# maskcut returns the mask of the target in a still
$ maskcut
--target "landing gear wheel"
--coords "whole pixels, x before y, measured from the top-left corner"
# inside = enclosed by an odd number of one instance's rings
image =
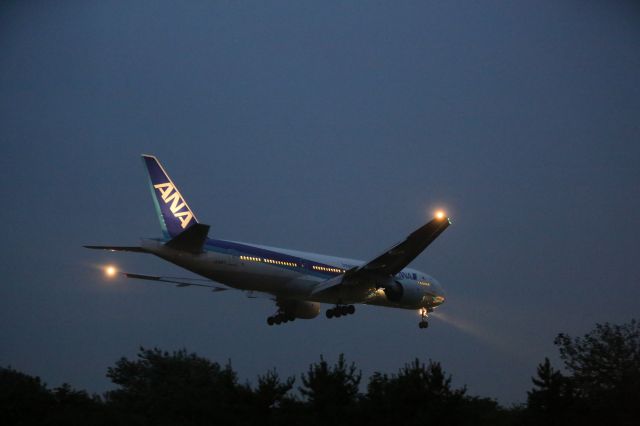
[[[352,305],[337,305],[333,308],[327,309],[326,314],[327,318],[331,319],[332,318],[338,318],[344,316],[351,315],[355,313],[355,307]]]
[[[280,325],[280,324],[294,321],[296,319],[295,314],[292,310],[286,309],[278,302],[278,308],[277,312],[273,315],[267,318],[267,324],[271,326],[272,325]]]
[[[424,328],[428,328],[429,324],[427,320],[428,315],[428,311],[426,308],[422,308],[420,311],[421,320],[419,323],[419,328],[424,329]]]

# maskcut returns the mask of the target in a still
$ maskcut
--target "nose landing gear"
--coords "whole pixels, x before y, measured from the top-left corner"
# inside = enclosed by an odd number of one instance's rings
[[[424,329],[424,328],[428,328],[429,324],[427,320],[428,316],[428,310],[425,308],[421,308],[420,310],[421,320],[419,323],[419,328]]]
[[[334,308],[326,310],[326,317],[330,319],[334,317],[338,318],[342,316],[351,315],[355,313],[355,307],[352,305],[338,305]]]

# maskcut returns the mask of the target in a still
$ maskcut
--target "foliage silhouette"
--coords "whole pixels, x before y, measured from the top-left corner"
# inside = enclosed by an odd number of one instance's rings
[[[275,369],[268,371],[265,375],[258,376],[257,385],[253,394],[253,411],[257,420],[262,424],[286,424],[293,420],[293,415],[295,412],[296,401],[288,395],[294,384],[296,378],[291,377],[282,382]],[[281,415],[285,412],[289,414],[289,418]]]
[[[380,425],[395,423],[406,425],[416,425],[430,423],[436,423],[440,425],[461,424],[496,424],[502,422],[503,413],[494,400],[467,396],[465,387],[454,389],[451,384],[451,376],[445,373],[440,363],[430,360],[426,365],[417,359],[399,370],[398,374],[390,376],[376,372],[369,381],[367,394],[363,402],[367,424]]]
[[[301,376],[302,385],[299,389],[301,393],[307,399],[309,408],[318,424],[341,424],[345,423],[350,424],[355,418],[355,408],[359,398],[359,386],[361,379],[361,374],[353,363],[348,365],[343,354],[340,354],[337,363],[331,367],[321,355],[320,362],[310,365],[307,373]]]
[[[528,392],[527,405],[531,415],[531,420],[537,424],[558,425],[565,424],[571,420],[571,411],[572,407],[575,403],[571,381],[560,372],[552,367],[549,359],[545,357],[545,361],[537,367],[537,377],[531,379],[535,387]]]
[[[178,424],[201,425],[214,423],[219,424],[244,424],[250,411],[251,390],[247,386],[238,384],[237,376],[229,363],[224,367],[194,354],[190,354],[184,349],[170,353],[155,349],[140,348],[137,360],[131,361],[122,357],[115,366],[108,369],[107,375],[119,388],[106,394],[108,402],[130,416],[131,420],[138,424],[169,425]]]
[[[112,420],[101,399],[96,396],[89,396],[86,392],[75,390],[67,383],[51,391],[36,377],[32,377],[9,368],[0,368],[0,421],[5,425],[56,425],[60,424],[69,425],[103,425],[112,424]]]
[[[53,398],[45,386],[38,377],[32,377],[11,368],[0,368],[0,404],[2,415],[3,423],[16,425],[41,424],[44,422],[53,405]]]
[[[405,365],[392,375],[376,372],[370,377],[363,394],[361,387],[362,375],[354,363],[348,363],[342,353],[333,365],[323,359],[310,365],[294,392],[295,377],[282,379],[274,369],[259,375],[254,385],[239,383],[237,374],[229,363],[223,366],[182,349],[172,352],[141,348],[135,359],[121,358],[106,372],[116,387],[101,398],[73,388],[67,384],[51,390],[39,379],[9,368],[0,368],[0,420],[3,425],[181,425],[321,425],[364,424],[368,426],[387,425],[517,425],[640,425],[640,325],[634,320],[623,325],[597,324],[594,330],[577,339],[560,333],[555,340],[565,367],[562,371],[555,369],[547,357],[538,367],[525,406],[503,408],[493,399],[468,395],[466,387],[453,387],[451,375],[446,373],[440,363],[429,360],[426,364],[417,359]]]
[[[565,424],[569,422],[578,422],[584,425],[640,425],[640,325],[635,319],[626,324],[614,325],[608,323],[596,324],[595,329],[581,337],[574,338],[566,334],[560,333],[554,341],[559,350],[567,374],[563,375],[552,368],[548,359],[538,366],[538,378],[532,379],[535,386],[528,394],[527,421],[532,424],[543,421],[547,424]]]

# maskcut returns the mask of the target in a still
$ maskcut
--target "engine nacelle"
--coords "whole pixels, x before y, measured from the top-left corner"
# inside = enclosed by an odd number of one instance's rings
[[[417,286],[407,285],[394,280],[383,287],[385,295],[389,301],[402,307],[412,309],[421,307],[423,301],[424,295],[423,291]]]
[[[278,303],[281,309],[282,309],[288,314],[292,315],[296,318],[303,319],[310,319],[314,318],[319,315],[320,311],[320,304],[315,302],[302,301],[292,300],[287,301]]]
[[[401,283],[396,281],[392,281],[383,287],[384,292],[388,300],[392,302],[401,302],[404,292],[404,288]]]

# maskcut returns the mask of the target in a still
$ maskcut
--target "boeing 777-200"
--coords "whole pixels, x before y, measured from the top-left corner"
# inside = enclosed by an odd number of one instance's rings
[[[214,291],[233,289],[270,295],[277,305],[277,312],[266,319],[269,325],[285,323],[297,318],[310,319],[319,315],[321,303],[333,305],[325,311],[327,318],[337,318],[355,313],[354,303],[405,309],[418,310],[421,317],[419,328],[428,328],[427,315],[445,300],[443,289],[435,279],[428,274],[406,267],[451,224],[450,219],[442,212],[438,212],[433,219],[413,232],[402,241],[368,262],[253,244],[209,238],[209,225],[200,223],[177,188],[156,157],[143,154],[143,162],[148,174],[151,193],[163,233],[163,238],[142,239],[140,246],[84,246],[88,248],[153,254],[207,279],[181,279],[121,272],[111,267],[106,271],[111,275],[120,274],[124,277],[173,284],[179,287],[192,286],[209,287]]]

